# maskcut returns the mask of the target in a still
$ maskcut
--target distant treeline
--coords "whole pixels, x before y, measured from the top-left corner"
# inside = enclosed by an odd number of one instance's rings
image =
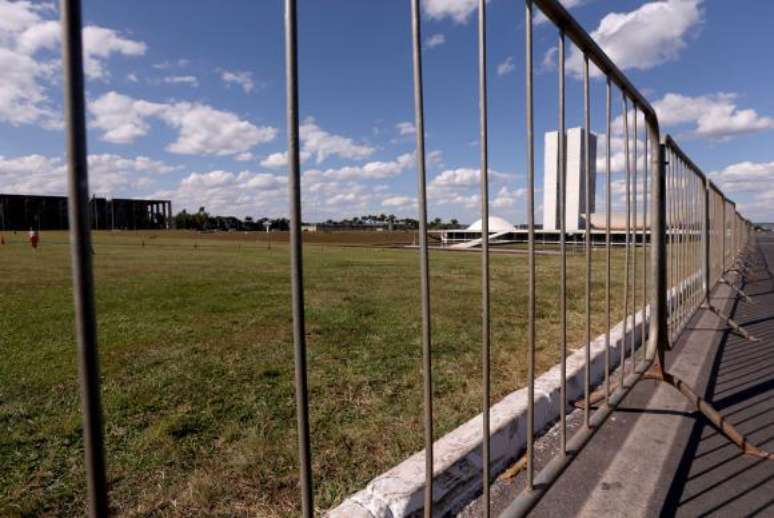
[[[203,206],[197,212],[191,213],[183,210],[174,216],[176,228],[181,229],[236,231],[245,231],[266,230],[267,224],[271,230],[280,231],[288,231],[290,221],[286,218],[255,218],[248,216],[242,219],[231,216],[211,216]],[[366,230],[372,229],[393,230],[414,230],[419,228],[418,220],[410,218],[399,218],[394,215],[378,214],[370,214],[339,220],[329,219],[323,222],[313,223],[304,223],[305,226],[315,226],[317,230],[359,229]],[[427,222],[430,229],[448,229],[461,228],[460,223],[455,218],[445,222],[440,217]]]

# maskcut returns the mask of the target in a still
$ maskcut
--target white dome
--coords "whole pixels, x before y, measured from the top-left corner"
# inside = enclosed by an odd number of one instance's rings
[[[489,233],[509,232],[515,229],[514,225],[502,218],[494,216],[490,216],[488,219],[488,227]],[[466,230],[478,232],[482,232],[482,220],[480,219],[468,226]]]

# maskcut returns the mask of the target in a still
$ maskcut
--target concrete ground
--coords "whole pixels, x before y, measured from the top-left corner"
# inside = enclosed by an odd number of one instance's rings
[[[671,387],[651,381],[640,381],[532,512],[532,516],[774,516],[774,462],[745,456],[702,417],[692,411],[686,399]],[[731,332],[721,320],[708,310],[698,310],[666,360],[669,371],[679,376],[704,397],[753,444],[774,452],[774,273],[774,235],[759,236],[753,270],[739,285],[752,299],[752,305],[740,300],[728,286],[721,285],[713,292],[712,303],[731,316],[760,341],[751,342]],[[524,487],[523,474],[513,479],[498,481],[492,488],[493,516],[503,510]],[[556,454],[558,433],[555,427],[538,443],[536,463],[540,466]],[[474,502],[462,512],[461,516],[480,516],[480,502]],[[569,419],[573,428],[581,421],[577,410]]]

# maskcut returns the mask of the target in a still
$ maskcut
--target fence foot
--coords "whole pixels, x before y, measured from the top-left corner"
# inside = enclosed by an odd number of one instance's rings
[[[744,454],[763,459],[774,461],[774,454],[758,447],[748,442],[744,436],[731,424],[709,403],[696,393],[684,382],[677,377],[659,368],[657,372],[652,369],[645,373],[645,379],[654,379],[668,384],[673,387],[681,393],[692,403],[696,410],[706,418],[727,438],[741,449]]]
[[[595,405],[601,402],[606,400],[607,394],[604,387],[598,389],[591,393],[589,397],[590,405]],[[580,399],[573,402],[573,407],[577,409],[585,409],[585,399]],[[620,386],[619,382],[616,381],[611,383],[610,390],[610,394],[614,393]]]
[[[749,304],[754,304],[754,302],[745,292],[723,277],[721,277],[720,282],[730,287],[737,295],[743,299]]]
[[[710,311],[727,324],[736,333],[748,340],[754,342],[760,341],[758,338],[752,335],[731,318],[723,313],[709,302],[705,302],[701,307]]]

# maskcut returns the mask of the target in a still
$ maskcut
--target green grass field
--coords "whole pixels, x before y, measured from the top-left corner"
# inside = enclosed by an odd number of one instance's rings
[[[96,232],[94,255],[107,462],[112,508],[125,515],[181,515],[204,514],[277,516],[298,514],[298,495],[289,276],[287,238],[275,233],[270,250],[264,234],[200,234],[178,232]],[[413,240],[410,233],[306,234],[305,275],[311,417],[316,504],[321,511],[334,505],[375,476],[422,447],[421,349],[417,250],[342,246],[346,243],[380,245]],[[85,488],[73,322],[69,251],[66,232],[43,232],[39,251],[33,253],[22,234],[5,234],[6,244],[0,247],[0,355],[0,515],[83,515]],[[480,254],[433,251],[431,255],[434,382],[437,436],[481,412],[480,351]],[[492,255],[492,395],[497,399],[526,384],[527,256]],[[538,367],[541,372],[559,361],[559,256],[538,256]],[[571,255],[569,260],[569,333],[572,346],[583,337],[583,255]],[[594,251],[593,302],[594,334],[604,332],[604,252]],[[613,298],[616,322],[623,313],[623,255],[615,251]]]

